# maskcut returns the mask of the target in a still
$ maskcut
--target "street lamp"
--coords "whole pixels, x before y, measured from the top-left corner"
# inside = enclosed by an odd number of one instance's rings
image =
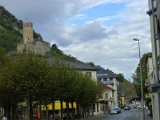
[[[138,42],[139,58],[140,68],[140,73],[141,87],[141,104],[143,115],[143,119],[141,120],[145,120],[145,116],[144,105],[144,98],[143,85],[142,72],[142,65],[140,60],[141,56],[140,51],[140,46],[139,39],[135,39],[135,37],[133,40]]]

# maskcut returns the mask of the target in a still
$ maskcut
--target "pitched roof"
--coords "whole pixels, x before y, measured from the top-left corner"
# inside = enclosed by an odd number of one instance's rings
[[[76,62],[68,61],[56,58],[50,58],[47,60],[51,63],[55,62],[59,62],[67,66],[69,66],[79,70],[86,70],[97,71],[97,68],[93,66],[89,65],[79,61]]]

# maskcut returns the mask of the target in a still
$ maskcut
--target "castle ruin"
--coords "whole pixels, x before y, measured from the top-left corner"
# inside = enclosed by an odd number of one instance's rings
[[[48,52],[50,51],[50,45],[49,43],[42,40],[42,38],[35,39],[33,35],[33,24],[30,22],[26,22],[24,23],[23,24],[23,40],[22,42],[17,44],[17,52],[20,53],[29,53],[29,52],[37,54],[44,55]]]

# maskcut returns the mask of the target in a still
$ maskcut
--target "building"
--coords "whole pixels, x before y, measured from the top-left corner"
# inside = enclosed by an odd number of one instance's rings
[[[114,90],[112,103],[111,103],[110,107],[112,108],[117,107],[120,105],[118,104],[119,98],[119,92],[118,87],[119,89],[119,83],[115,74],[111,71],[107,69],[106,71],[103,67],[100,66],[97,66],[98,71],[97,72],[98,83],[99,81],[100,83],[105,85],[113,89]]]
[[[149,11],[146,13],[149,15],[150,19],[150,28],[151,36],[152,52],[152,59],[153,71],[153,75],[151,74],[149,75],[153,76],[153,78],[151,77],[149,81],[150,81],[153,83],[149,85],[150,92],[152,93],[152,100],[153,116],[153,120],[160,120],[160,86],[159,88],[160,84],[160,0],[148,0],[149,7]]]
[[[29,52],[37,54],[44,55],[48,52],[50,51],[50,44],[42,40],[42,38],[35,39],[34,37],[33,28],[33,24],[30,22],[24,22],[23,25],[23,40],[22,42],[17,44],[17,52],[19,53],[23,53],[27,52],[27,53]]]
[[[153,69],[153,63],[152,54],[150,54],[147,59],[147,75],[148,79],[146,81],[145,85],[149,87],[148,88],[150,92],[150,93],[145,96],[148,100],[149,101],[146,101],[148,108],[151,103],[152,105],[153,106],[148,109],[152,109],[153,112],[152,113],[155,119],[156,114],[157,114],[155,110],[156,110],[156,106],[155,101],[156,103],[155,94],[154,96],[153,91],[151,87],[153,84],[154,86],[154,79],[152,78],[154,78],[153,74],[154,76]]]
[[[99,105],[100,109],[101,110],[99,114],[110,113],[110,111],[114,104],[113,105],[114,101],[114,92],[115,90],[107,85],[105,84],[100,83],[98,84],[102,84],[104,88],[100,98],[98,100]]]
[[[97,83],[97,68],[93,66],[89,65],[79,61],[74,62],[70,61],[63,60],[61,59],[53,58],[49,58],[48,60],[50,63],[59,62],[67,66],[69,66],[76,69],[78,71],[82,73],[83,75],[88,76]],[[100,107],[102,107],[100,102],[98,100],[97,102],[91,105],[90,107],[91,107],[90,111],[90,115],[99,115],[105,113],[104,111],[105,110]]]

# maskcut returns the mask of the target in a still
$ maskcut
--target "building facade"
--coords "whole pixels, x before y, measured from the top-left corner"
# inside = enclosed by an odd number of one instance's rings
[[[33,33],[33,24],[29,22],[24,22],[23,25],[23,40],[22,42],[17,44],[17,52],[20,53],[29,53],[29,52],[37,54],[44,55],[48,52],[50,51],[50,44],[42,40],[41,38],[35,39]]]
[[[115,74],[109,70],[105,70],[103,67],[99,66],[97,66],[98,71],[97,72],[98,83],[99,82],[102,84],[107,86],[113,89],[114,90],[113,94],[112,98],[113,96],[113,99],[111,103],[109,104],[111,104],[110,107],[113,108],[118,107],[119,105],[118,100],[119,102],[119,83]]]
[[[68,61],[60,59],[54,58],[49,58],[48,60],[50,63],[59,62],[67,66],[69,66],[76,69],[77,71],[81,73],[85,76],[87,76],[91,78],[93,80],[98,84],[97,79],[97,68],[93,66],[91,66],[82,62],[76,62]],[[98,100],[97,101],[96,103],[90,105],[90,115],[99,115],[104,114],[106,110],[105,108],[106,108],[102,102]]]
[[[148,0],[149,7],[149,11],[146,13],[149,15],[150,19],[150,28],[151,36],[152,52],[152,57],[153,73],[153,78],[154,79],[150,78],[151,79],[149,80],[153,82],[149,85],[150,92],[152,93],[152,100],[153,116],[153,120],[160,120],[160,89],[159,85],[160,87],[160,0]]]

